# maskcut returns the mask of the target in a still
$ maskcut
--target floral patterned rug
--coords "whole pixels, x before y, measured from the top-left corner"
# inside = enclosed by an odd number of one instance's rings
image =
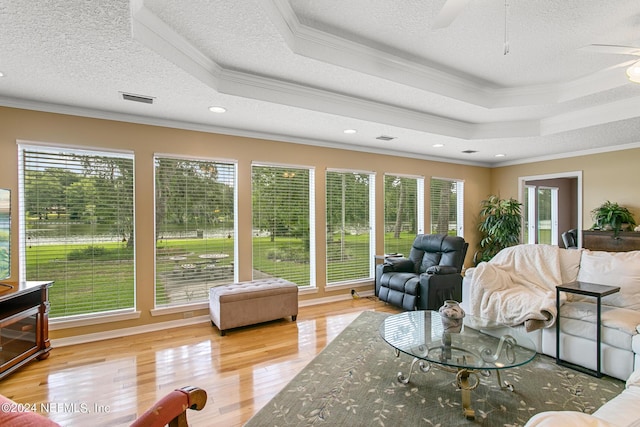
[[[475,420],[467,420],[462,413],[461,395],[454,385],[455,374],[433,366],[426,374],[415,369],[408,385],[397,382],[397,372],[407,372],[412,360],[406,355],[395,356],[394,350],[379,337],[378,328],[386,314],[369,311],[362,313],[261,410],[247,422],[246,427],[285,426],[449,426],[470,425],[495,426],[522,426],[534,414],[548,410],[572,410],[591,413],[624,390],[624,382],[607,377],[598,379],[555,364],[555,360],[539,354],[529,364],[503,371],[501,377],[516,386],[513,392],[500,388],[494,373],[488,377],[480,376],[480,384],[471,394],[471,405],[477,414]]]

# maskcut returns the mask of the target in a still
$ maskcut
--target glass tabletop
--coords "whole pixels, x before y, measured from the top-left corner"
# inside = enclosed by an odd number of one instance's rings
[[[468,315],[463,318],[463,323],[459,332],[446,332],[442,319],[438,311],[409,311],[387,317],[380,326],[380,335],[384,340],[398,351],[423,360],[460,369],[498,370],[517,366],[530,362],[536,354],[534,343],[527,337],[526,333],[497,322]]]

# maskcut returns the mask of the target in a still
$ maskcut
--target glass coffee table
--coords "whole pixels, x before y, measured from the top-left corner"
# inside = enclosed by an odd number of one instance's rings
[[[410,311],[387,317],[380,326],[380,336],[394,348],[397,358],[401,352],[413,357],[408,375],[398,372],[398,381],[405,384],[409,382],[416,363],[422,372],[428,372],[433,364],[442,369],[456,373],[456,386],[461,390],[463,411],[466,418],[475,419],[475,411],[470,407],[471,391],[479,386],[480,380],[478,374],[488,376],[495,371],[499,385],[503,389],[514,390],[513,385],[500,379],[500,371],[525,364],[531,361],[536,354],[534,343],[522,332],[494,321],[466,315],[460,332],[446,332],[440,314],[436,311]]]

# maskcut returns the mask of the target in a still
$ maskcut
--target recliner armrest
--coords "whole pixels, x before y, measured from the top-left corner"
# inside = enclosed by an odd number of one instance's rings
[[[458,273],[458,271],[456,267],[450,266],[441,266],[438,265],[430,267],[426,270],[426,274],[432,275],[433,274],[443,275],[444,274],[454,274]]]
[[[385,259],[384,266],[384,272],[415,272],[415,266],[413,262],[409,259],[402,257],[394,257]]]

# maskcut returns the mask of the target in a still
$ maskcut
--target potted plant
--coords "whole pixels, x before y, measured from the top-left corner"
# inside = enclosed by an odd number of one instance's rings
[[[607,201],[590,212],[594,221],[594,225],[591,228],[591,230],[612,230],[615,238],[619,233],[623,228],[623,224],[626,224],[626,227],[632,227],[636,225],[636,222],[628,208],[621,206],[617,203]]]
[[[501,250],[507,247],[519,244],[522,220],[521,209],[522,204],[512,198],[506,199],[502,199],[495,195],[491,195],[486,199],[481,202],[480,219],[478,225],[478,230],[483,234],[479,244],[480,248],[473,257],[476,264],[483,261],[488,261]]]

